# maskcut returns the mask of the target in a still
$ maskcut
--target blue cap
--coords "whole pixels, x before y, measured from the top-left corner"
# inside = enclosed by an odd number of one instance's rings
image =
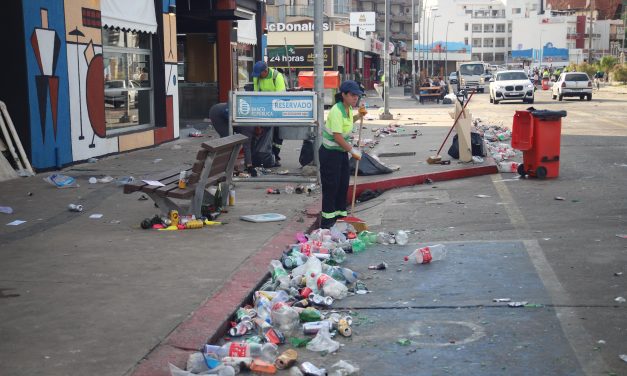
[[[347,80],[342,83],[339,89],[340,92],[345,93],[351,93],[357,95],[362,95],[363,93],[359,85],[356,81],[351,80]]]
[[[262,61],[257,61],[259,62],[256,62],[253,68],[253,71],[252,76],[255,77],[259,77],[261,73],[267,69],[268,68],[266,64]]]

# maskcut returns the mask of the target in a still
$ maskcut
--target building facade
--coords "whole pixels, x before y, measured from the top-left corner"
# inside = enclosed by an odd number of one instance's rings
[[[41,170],[55,168],[91,158],[155,145],[178,137],[178,92],[176,70],[176,17],[170,8],[174,1],[160,0],[139,0],[131,2],[120,0],[31,0],[7,2],[0,18],[1,32],[12,38],[5,38],[5,48],[13,54],[12,59],[4,59],[5,72],[10,72],[0,90],[0,99],[6,103],[21,141],[34,168]]]

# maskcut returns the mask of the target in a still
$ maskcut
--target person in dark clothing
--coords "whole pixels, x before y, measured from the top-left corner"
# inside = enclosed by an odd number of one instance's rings
[[[228,111],[228,103],[219,103],[214,105],[210,108],[209,115],[214,129],[218,133],[220,137],[227,137],[229,134]],[[242,127],[235,127],[234,131],[247,137],[246,141],[243,145],[244,158],[247,172],[253,177],[257,177],[257,172],[253,166],[252,159],[252,152],[251,141],[254,136],[255,127],[244,126]]]

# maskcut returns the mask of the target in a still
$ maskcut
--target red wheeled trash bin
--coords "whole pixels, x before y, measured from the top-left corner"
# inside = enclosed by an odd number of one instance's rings
[[[541,179],[558,177],[559,173],[560,149],[561,127],[561,118],[567,115],[566,111],[530,110],[526,111],[516,111],[513,122],[512,141],[512,147],[519,150],[523,151],[523,163],[518,166],[518,172],[521,176],[530,175]]]
[[[541,84],[542,90],[547,91],[545,90],[549,90],[549,78],[545,78],[547,77],[543,78],[542,79]]]

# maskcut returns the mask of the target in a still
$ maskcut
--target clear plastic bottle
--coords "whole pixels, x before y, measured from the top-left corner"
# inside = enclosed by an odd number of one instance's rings
[[[441,244],[435,244],[437,245],[428,246],[414,250],[409,256],[405,256],[405,261],[409,261],[413,262],[417,264],[426,264],[435,261],[441,260],[445,258],[446,254],[446,247]]]
[[[516,162],[510,161],[504,161],[506,160],[499,162],[498,167],[500,172],[504,172],[515,173],[518,171],[518,165],[520,165]]]
[[[272,275],[272,279],[274,283],[278,283],[279,289],[288,289],[290,284],[290,279],[288,274],[283,267],[282,263],[278,260],[271,260],[269,270]]]
[[[325,296],[329,296],[335,299],[342,299],[347,296],[348,290],[345,285],[326,274],[323,273],[318,276],[317,281],[317,285],[319,289],[323,292]]]
[[[402,230],[398,230],[395,236],[396,242],[399,245],[406,245],[408,242],[408,234],[406,231]]]
[[[331,251],[331,259],[337,263],[340,264],[344,262],[346,258],[346,253],[341,247],[337,247]]]
[[[255,358],[262,357],[264,360],[273,361],[278,354],[278,349],[277,345],[270,343],[259,344],[257,343],[235,342],[229,342],[222,346],[212,345],[206,344],[204,347],[205,354],[216,354],[219,358],[230,357],[250,357]]]

